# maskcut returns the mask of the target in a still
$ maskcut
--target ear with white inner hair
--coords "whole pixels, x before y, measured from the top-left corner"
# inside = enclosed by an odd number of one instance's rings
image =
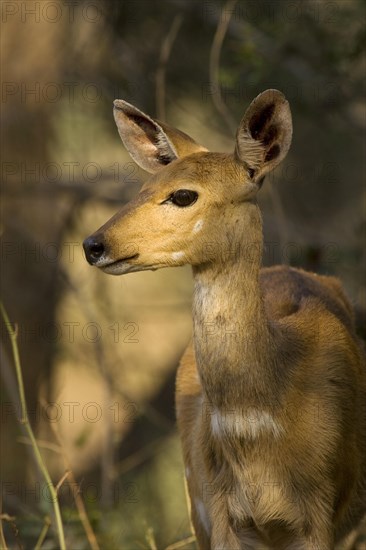
[[[197,152],[206,150],[186,134],[165,124],[153,119],[132,105],[122,100],[114,100],[114,116],[120,136],[126,148],[135,162],[142,168],[148,172],[155,173],[166,165],[178,158]]]
[[[252,101],[241,122],[237,131],[235,151],[234,155],[237,160],[245,165],[252,180],[260,186],[265,174],[276,167],[285,157],[289,149],[292,138],[292,119],[289,104],[284,95],[277,90],[269,89],[260,94]]]

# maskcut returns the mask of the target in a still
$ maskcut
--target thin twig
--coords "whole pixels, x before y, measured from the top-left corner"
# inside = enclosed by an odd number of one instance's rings
[[[0,539],[1,549],[7,550],[7,546],[3,530],[3,520],[7,514],[3,514],[2,511],[2,495],[0,495]]]
[[[12,521],[16,518],[10,516],[7,514],[3,514],[2,511],[2,499],[0,496],[0,540],[1,548],[4,550],[8,550],[5,539],[3,527],[3,520],[7,521],[9,517]]]
[[[164,549],[167,550],[177,550],[185,547],[186,544],[189,544],[195,541],[197,537],[193,536],[193,535],[186,538],[171,544]]]
[[[220,17],[217,26],[210,52],[210,61],[209,66],[210,84],[212,93],[211,96],[216,109],[225,121],[231,133],[234,133],[236,129],[236,123],[225,103],[222,98],[219,77],[220,58],[223,42],[227,32],[228,28],[237,0],[228,0],[224,6]]]
[[[59,446],[47,441],[43,440],[37,439],[37,443],[39,447],[45,449],[50,450],[58,454],[62,454],[62,450]],[[17,438],[17,442],[22,443],[27,445],[31,445],[31,441],[26,437],[21,436]]]
[[[64,466],[68,474],[68,481],[72,489],[73,496],[78,512],[80,520],[86,534],[89,543],[92,550],[100,550],[96,537],[88,517],[84,503],[80,493],[80,489],[72,470],[68,457],[64,449],[58,429],[55,423],[50,423],[50,427],[58,443],[57,449],[59,448],[64,462]],[[46,402],[42,399],[40,404],[44,407]]]
[[[147,530],[145,537],[148,544],[150,550],[157,550],[157,547],[155,539],[154,534],[152,527],[149,527]]]
[[[56,486],[56,490],[58,493],[65,480],[69,477],[70,473],[70,470],[66,470],[66,471],[59,481]]]
[[[49,516],[44,517],[44,524],[36,544],[34,550],[40,550],[47,535],[51,522]]]
[[[183,21],[183,17],[181,14],[177,14],[173,20],[171,27],[162,44],[160,52],[159,64],[156,73],[156,107],[157,117],[162,120],[166,119],[165,99],[166,93],[166,88],[165,84],[166,76],[166,68],[171,52],[173,45]]]
[[[39,468],[44,478],[52,499],[60,548],[62,550],[66,550],[66,546],[61,513],[56,490],[53,484],[46,466],[38,446],[28,417],[21,367],[18,347],[17,342],[17,330],[12,327],[6,311],[1,301],[0,304],[0,310],[9,335],[16,372],[19,392],[21,405],[21,418],[20,422],[24,425],[32,445],[33,451]]]
[[[11,362],[6,349],[2,342],[0,342],[0,355],[1,359],[0,364],[0,371],[1,377],[4,383],[4,386],[10,398],[12,406],[14,410],[16,419],[20,420],[19,416],[20,404],[19,393],[17,389],[17,384],[16,377],[13,372]],[[39,471],[37,461],[30,444],[26,448],[26,452],[28,453],[30,462],[34,465],[38,481],[42,479],[42,475]],[[20,422],[20,429],[25,435],[27,432],[24,425]],[[10,495],[9,494],[6,500],[9,500]],[[28,442],[28,438],[24,437]]]
[[[17,544],[20,550],[23,550],[23,546],[19,538],[19,531],[15,522],[16,517],[10,515],[6,513],[1,513],[0,516],[0,522],[2,523],[3,520],[8,522],[12,529]],[[5,539],[4,540],[4,550],[7,550]],[[0,550],[3,550],[2,546]]]
[[[13,407],[16,413],[19,409],[20,403],[19,398],[16,380],[16,378],[12,369],[11,363],[4,345],[0,341],[0,354],[1,358],[0,369],[1,376],[5,387],[12,402]]]
[[[211,94],[213,102],[218,112],[223,118],[231,132],[235,132],[237,124],[222,98],[221,89],[219,79],[219,74],[220,58],[223,42],[227,33],[230,22],[232,18],[237,0],[228,0],[224,6],[218,21],[216,31],[211,48],[210,55],[210,83],[212,94]],[[279,225],[279,234],[280,246],[288,241],[288,234],[284,212],[278,190],[272,184],[270,187],[270,193],[274,209]]]
[[[80,520],[82,524],[92,550],[100,550],[98,542],[88,517],[84,503],[80,493],[80,489],[79,485],[73,473],[70,469],[69,478],[69,483],[73,488],[73,495],[78,512]]]
[[[0,519],[0,541],[1,549],[6,550],[7,550],[8,547],[7,546],[4,535],[2,521],[4,520]]]

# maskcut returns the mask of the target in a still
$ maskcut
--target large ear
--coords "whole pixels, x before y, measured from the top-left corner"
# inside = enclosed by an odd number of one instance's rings
[[[170,127],[164,123],[159,122],[153,119],[132,105],[122,100],[114,100],[114,116],[120,136],[126,148],[135,162],[142,168],[150,173],[154,173],[174,160],[192,153],[206,150],[187,135],[179,130]]]
[[[277,166],[285,157],[290,147],[292,136],[292,120],[289,104],[284,95],[277,90],[269,89],[258,95],[252,102],[246,112],[238,128],[236,139],[235,157],[247,166],[250,177],[260,185],[265,174]]]

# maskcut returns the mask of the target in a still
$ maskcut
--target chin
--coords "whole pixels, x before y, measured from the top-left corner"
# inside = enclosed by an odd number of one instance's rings
[[[165,258],[160,257],[159,261],[156,257],[156,261],[149,263],[143,263],[139,256],[131,258],[118,260],[107,263],[96,264],[96,266],[106,274],[115,275],[122,275],[130,273],[150,270],[154,271],[158,269],[170,267],[180,267],[188,263],[180,256],[173,259],[171,257]]]
[[[150,270],[153,271],[163,267],[168,267],[164,265],[144,264],[139,265],[130,263],[123,261],[117,261],[103,266],[96,266],[102,271],[107,274],[114,275],[116,276],[131,273]]]
[[[137,265],[133,265],[126,262],[117,261],[110,264],[103,266],[98,267],[105,273],[112,275],[121,275],[129,273],[141,271],[145,270],[150,268],[147,266]]]

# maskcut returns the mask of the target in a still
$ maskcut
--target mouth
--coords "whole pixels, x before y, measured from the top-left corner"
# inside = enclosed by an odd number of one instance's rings
[[[105,273],[117,275],[129,272],[139,267],[132,264],[130,262],[138,258],[139,253],[132,255],[103,265],[97,266]]]

